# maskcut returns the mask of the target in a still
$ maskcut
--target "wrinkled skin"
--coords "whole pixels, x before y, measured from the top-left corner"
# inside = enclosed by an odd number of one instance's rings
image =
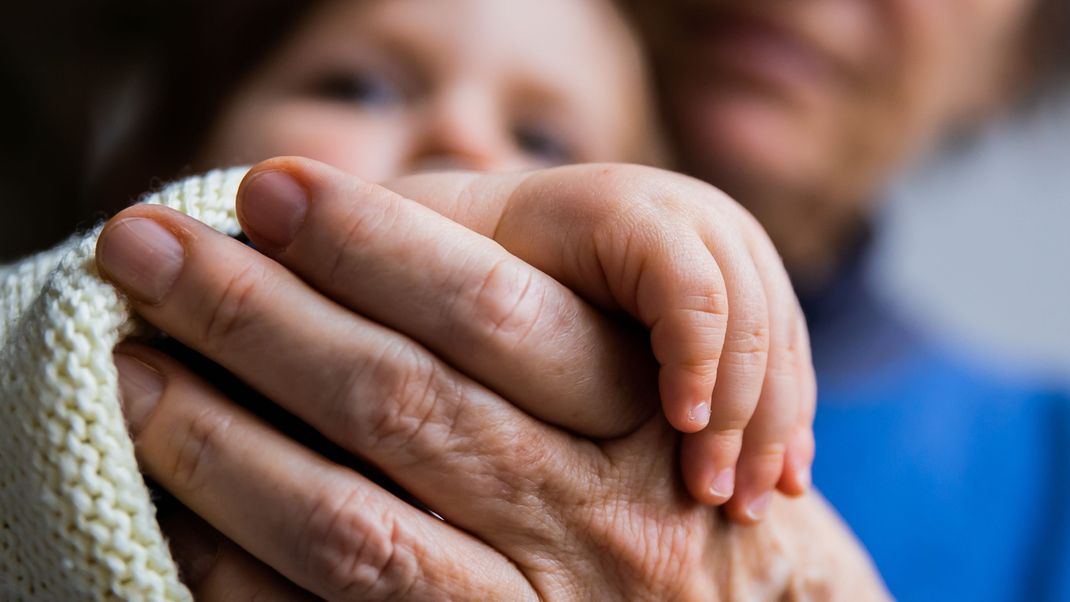
[[[498,223],[471,208],[501,206],[498,195],[593,193],[634,188],[635,177],[658,184],[651,190],[687,190],[705,205],[732,203],[713,189],[669,172],[629,167],[611,168],[593,189],[587,167],[565,168],[534,176],[425,175],[391,183],[403,196],[311,161],[288,159],[269,162],[260,169],[287,171],[308,191],[311,207],[289,243],[261,237],[247,220],[243,225],[267,257],[175,212],[153,207],[133,207],[112,220],[97,247],[101,271],[127,292],[145,319],[220,364],[341,447],[369,461],[445,520],[420,512],[347,467],[333,463],[275,431],[176,362],[141,345],[129,344],[117,350],[126,408],[142,469],[226,538],[222,543],[197,546],[176,539],[176,552],[192,569],[189,581],[202,599],[221,599],[239,592],[300,598],[308,592],[329,599],[628,599],[885,599],[885,593],[864,553],[826,506],[813,495],[794,501],[777,498],[762,526],[740,527],[687,498],[675,470],[677,436],[657,413],[626,413],[652,391],[652,366],[642,344],[549,277],[532,274],[530,287],[490,287],[480,259],[502,263],[500,271],[531,270],[478,232],[495,233]],[[449,340],[514,358],[540,375],[567,375],[580,359],[612,377],[593,384],[534,379],[558,396],[588,395],[594,385],[607,412],[623,413],[619,437],[590,441],[539,421],[538,406],[526,413],[482,385],[497,362],[474,363],[462,375],[431,353],[445,320]],[[180,266],[173,280],[159,280],[163,267],[145,280],[122,266],[153,229],[175,238]],[[548,347],[528,336],[534,325],[558,324],[559,344]],[[429,323],[414,319],[431,307],[449,308]],[[248,177],[239,198],[239,216],[251,202]],[[378,257],[383,254],[398,259],[384,274]],[[209,534],[207,527],[188,520],[183,528]],[[471,259],[464,265],[452,264],[451,250]],[[405,337],[359,315],[396,327]],[[443,289],[455,295],[441,306]]]

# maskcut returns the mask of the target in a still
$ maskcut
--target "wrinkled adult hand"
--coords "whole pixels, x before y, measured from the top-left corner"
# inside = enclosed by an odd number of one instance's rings
[[[309,162],[288,162],[312,202],[300,223],[243,221],[252,239],[278,263],[177,213],[153,207],[135,207],[117,216],[103,232],[98,253],[102,271],[130,295],[143,318],[209,357],[343,448],[369,461],[445,520],[417,510],[348,468],[330,462],[272,429],[169,358],[141,346],[125,345],[117,355],[128,417],[143,470],[235,544],[205,572],[240,590],[294,595],[289,582],[326,599],[550,599],[774,597],[812,592],[848,599],[881,598],[884,592],[860,549],[817,500],[777,501],[761,528],[725,525],[714,511],[689,501],[675,476],[676,436],[654,411],[653,368],[641,342],[547,276],[535,271],[489,239],[396,194]],[[443,175],[440,212],[465,221],[466,196],[505,190]],[[620,436],[597,442],[576,437],[535,417],[575,429],[593,421]],[[396,187],[424,187],[436,177]]]

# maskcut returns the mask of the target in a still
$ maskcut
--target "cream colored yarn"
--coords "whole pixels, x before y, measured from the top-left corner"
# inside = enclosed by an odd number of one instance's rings
[[[13,265],[0,267],[0,495],[0,600],[192,600],[183,584],[155,518],[155,509],[137,466],[118,401],[117,372],[112,359],[112,348],[137,327],[126,301],[96,272],[94,256],[100,225],[87,234],[74,237],[57,248]],[[234,168],[176,182],[143,200],[176,209],[230,235],[239,232],[233,206],[237,188],[248,168]]]

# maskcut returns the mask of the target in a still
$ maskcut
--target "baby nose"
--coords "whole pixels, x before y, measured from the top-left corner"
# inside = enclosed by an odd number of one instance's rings
[[[441,128],[428,134],[412,158],[411,167],[414,171],[445,170],[457,169],[481,171],[500,170],[508,159],[508,152],[506,148],[490,130],[489,123],[459,123],[449,129]]]
[[[411,166],[416,171],[460,169],[483,171],[502,170],[510,160],[510,149],[507,138],[502,131],[502,119],[497,106],[484,94],[478,94],[471,90],[461,90],[445,94],[427,107],[418,144],[412,157]]]

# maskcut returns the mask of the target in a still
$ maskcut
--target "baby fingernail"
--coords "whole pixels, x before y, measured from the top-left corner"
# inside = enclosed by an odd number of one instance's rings
[[[688,420],[700,429],[704,428],[709,424],[711,413],[710,404],[704,401],[692,407],[688,414]]]
[[[747,507],[746,512],[747,516],[752,520],[757,521],[763,519],[767,511],[771,500],[772,492],[767,492],[752,500]]]
[[[153,304],[161,302],[166,296],[180,273],[184,260],[184,249],[176,237],[167,229],[151,219],[134,217],[122,220],[106,231],[102,237],[98,251],[98,259],[106,275],[128,293],[142,301]]]
[[[728,468],[719,472],[714,479],[709,489],[710,494],[716,497],[726,499],[730,498],[734,490],[734,482],[735,480],[734,469]]]
[[[808,467],[804,467],[797,470],[796,475],[797,483],[805,490],[809,489],[811,485],[811,480],[812,478],[810,469]]]
[[[113,355],[119,375],[119,386],[121,401],[128,428],[132,436],[136,436],[142,429],[145,423],[154,410],[164,390],[164,379],[160,373],[137,358],[118,352]]]
[[[241,199],[238,205],[242,223],[248,232],[259,240],[279,249],[285,248],[292,242],[304,220],[307,212],[308,198],[306,190],[291,176],[284,171],[274,170],[255,174],[242,188]]]

